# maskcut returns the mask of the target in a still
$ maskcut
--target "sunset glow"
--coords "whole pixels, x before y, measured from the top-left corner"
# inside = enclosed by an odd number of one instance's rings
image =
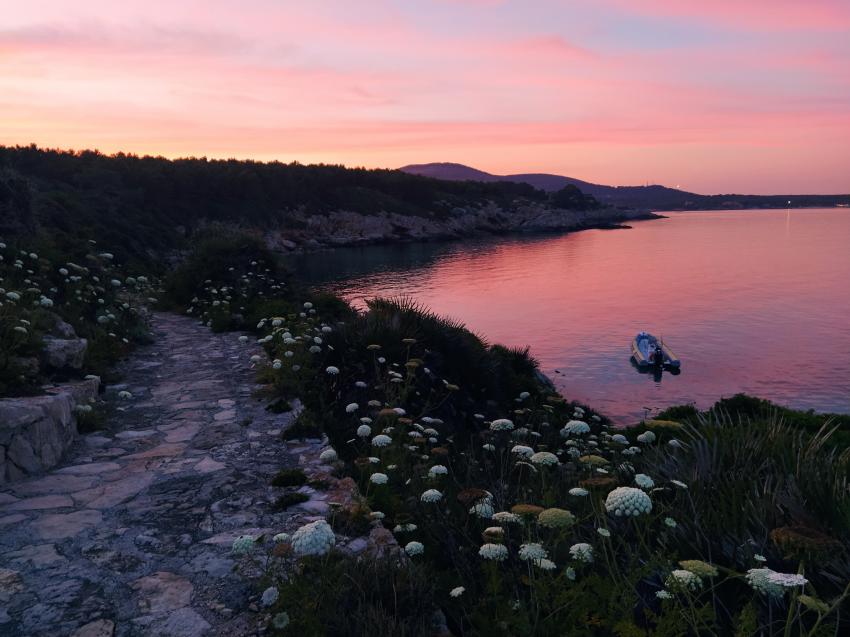
[[[291,1],[268,0],[104,1],[33,0],[6,4],[0,29],[0,143],[185,156],[231,157],[389,167],[432,161],[455,161],[495,173],[550,172],[608,184],[661,183],[699,192],[828,193],[850,192],[850,4],[846,0],[580,1],[563,0]]]

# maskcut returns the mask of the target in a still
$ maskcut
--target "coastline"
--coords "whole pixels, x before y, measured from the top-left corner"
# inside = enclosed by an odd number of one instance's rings
[[[347,211],[336,211],[323,215],[308,215],[297,212],[286,216],[288,223],[263,232],[263,240],[273,250],[283,253],[300,253],[342,247],[448,241],[493,236],[566,233],[590,229],[627,229],[626,222],[664,218],[663,215],[641,210],[624,210],[612,209],[571,211],[532,205],[517,206],[514,210],[505,210],[491,203],[481,208],[456,209],[451,217],[402,215],[383,212],[371,215],[364,215]]]

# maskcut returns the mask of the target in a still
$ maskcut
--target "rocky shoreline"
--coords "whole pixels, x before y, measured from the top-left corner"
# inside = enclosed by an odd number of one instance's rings
[[[319,215],[297,211],[287,214],[286,223],[264,232],[264,238],[269,247],[275,250],[291,252],[310,251],[324,248],[461,239],[488,236],[576,231],[594,228],[621,228],[625,222],[663,217],[645,210],[626,210],[610,208],[595,210],[562,210],[534,204],[521,204],[509,211],[490,203],[479,208],[471,207],[453,209],[450,215],[432,214],[428,216],[403,215],[384,212],[368,215],[347,211],[336,211]]]

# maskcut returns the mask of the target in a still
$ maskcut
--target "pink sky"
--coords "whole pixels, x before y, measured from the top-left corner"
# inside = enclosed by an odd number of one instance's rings
[[[850,193],[850,0],[380,0],[291,2],[286,0],[84,0],[30,0],[6,6],[0,26],[0,143],[186,156],[232,157],[387,167],[434,161],[456,161],[496,173],[551,172],[608,184],[661,183],[699,192]]]

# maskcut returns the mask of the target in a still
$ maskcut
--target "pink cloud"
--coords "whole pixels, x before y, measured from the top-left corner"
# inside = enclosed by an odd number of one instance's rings
[[[770,29],[788,30],[817,29],[840,31],[850,26],[850,4],[843,0],[712,0],[708,1],[666,0],[602,0],[622,10],[665,17],[681,17],[708,21],[734,27],[757,30]]]
[[[475,14],[474,26],[453,24],[437,29],[422,15],[401,12],[398,4],[382,1],[355,5],[327,0],[289,5],[246,0],[237,11],[221,0],[176,5],[167,11],[151,12],[158,0],[113,5],[92,1],[62,20],[50,0],[33,1],[12,14],[0,30],[0,116],[4,125],[0,141],[182,155],[247,156],[392,166],[431,159],[462,161],[500,172],[561,171],[602,182],[648,178],[669,183],[686,180],[694,190],[715,191],[752,174],[754,189],[782,185],[796,173],[829,190],[847,189],[840,159],[847,159],[850,103],[849,51],[803,20],[793,37],[756,34],[764,26],[790,25],[799,10],[784,0],[761,25],[748,26],[756,15],[749,5],[735,9],[726,1],[700,7],[656,0],[628,7],[648,7],[647,15],[674,15],[752,31],[755,37],[651,47],[587,37],[582,29],[570,30],[569,3],[558,3],[548,24],[532,23],[519,3],[505,2]],[[819,1],[808,21],[841,20],[842,9]],[[517,27],[509,30],[487,21],[501,12]],[[742,157],[759,162],[759,172],[743,167]],[[599,27],[605,27],[610,14],[600,10]],[[819,166],[821,177],[812,177],[811,166]],[[810,149],[823,149],[813,161]]]

